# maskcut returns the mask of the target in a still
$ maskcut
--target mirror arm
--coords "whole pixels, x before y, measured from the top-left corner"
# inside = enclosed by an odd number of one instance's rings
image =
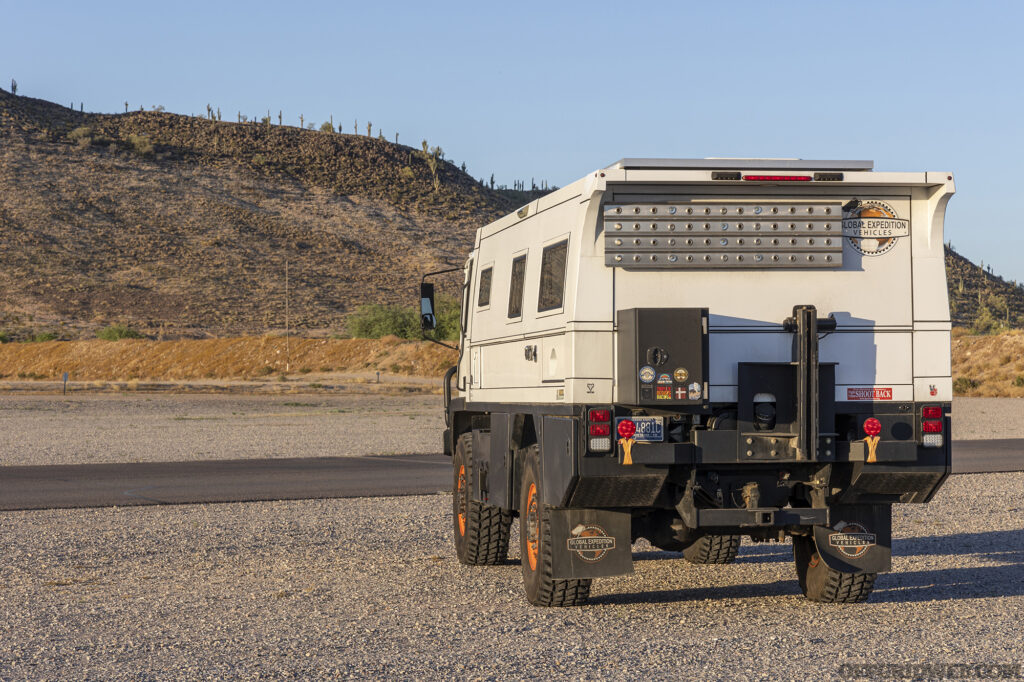
[[[425,332],[422,332],[422,339],[453,350],[458,350],[460,349],[456,346],[448,344],[427,336]]]
[[[464,268],[459,267],[455,267],[437,271],[426,273],[422,276],[421,280],[421,284],[425,282],[427,278],[432,276],[454,272],[460,271]]]

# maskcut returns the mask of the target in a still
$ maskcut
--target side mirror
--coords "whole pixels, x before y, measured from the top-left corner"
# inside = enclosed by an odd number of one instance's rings
[[[420,287],[421,305],[421,329],[424,331],[430,331],[435,329],[437,325],[435,313],[434,290],[434,284],[427,282],[423,282]]]

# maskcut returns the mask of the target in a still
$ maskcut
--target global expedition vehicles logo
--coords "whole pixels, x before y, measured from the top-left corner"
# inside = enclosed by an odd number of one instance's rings
[[[866,256],[875,256],[883,254],[892,249],[900,238],[909,236],[909,220],[899,218],[895,210],[888,204],[879,200],[863,200],[854,199],[843,206],[842,234],[855,250]]]

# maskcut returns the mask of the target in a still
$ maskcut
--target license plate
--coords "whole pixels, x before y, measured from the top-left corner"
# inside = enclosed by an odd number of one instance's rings
[[[659,442],[664,441],[663,417],[628,417],[633,421],[636,426],[636,432],[632,439],[638,442]],[[627,417],[617,418],[616,426]]]

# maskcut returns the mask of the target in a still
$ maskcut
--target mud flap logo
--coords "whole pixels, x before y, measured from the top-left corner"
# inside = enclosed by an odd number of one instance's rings
[[[898,218],[894,209],[884,202],[876,200],[862,201],[854,199],[843,207],[842,233],[855,250],[865,256],[876,256],[887,252],[895,246],[899,238],[909,236],[909,221]]]
[[[851,558],[856,558],[861,556],[871,547],[876,545],[876,534],[868,532],[864,526],[855,522],[841,522],[834,526],[835,531],[829,535],[829,544],[834,547],[842,554]]]
[[[567,540],[567,547],[569,551],[576,552],[579,557],[585,561],[593,563],[601,560],[607,555],[608,551],[615,548],[615,538],[611,536],[600,526],[579,524],[571,530],[571,536]]]

